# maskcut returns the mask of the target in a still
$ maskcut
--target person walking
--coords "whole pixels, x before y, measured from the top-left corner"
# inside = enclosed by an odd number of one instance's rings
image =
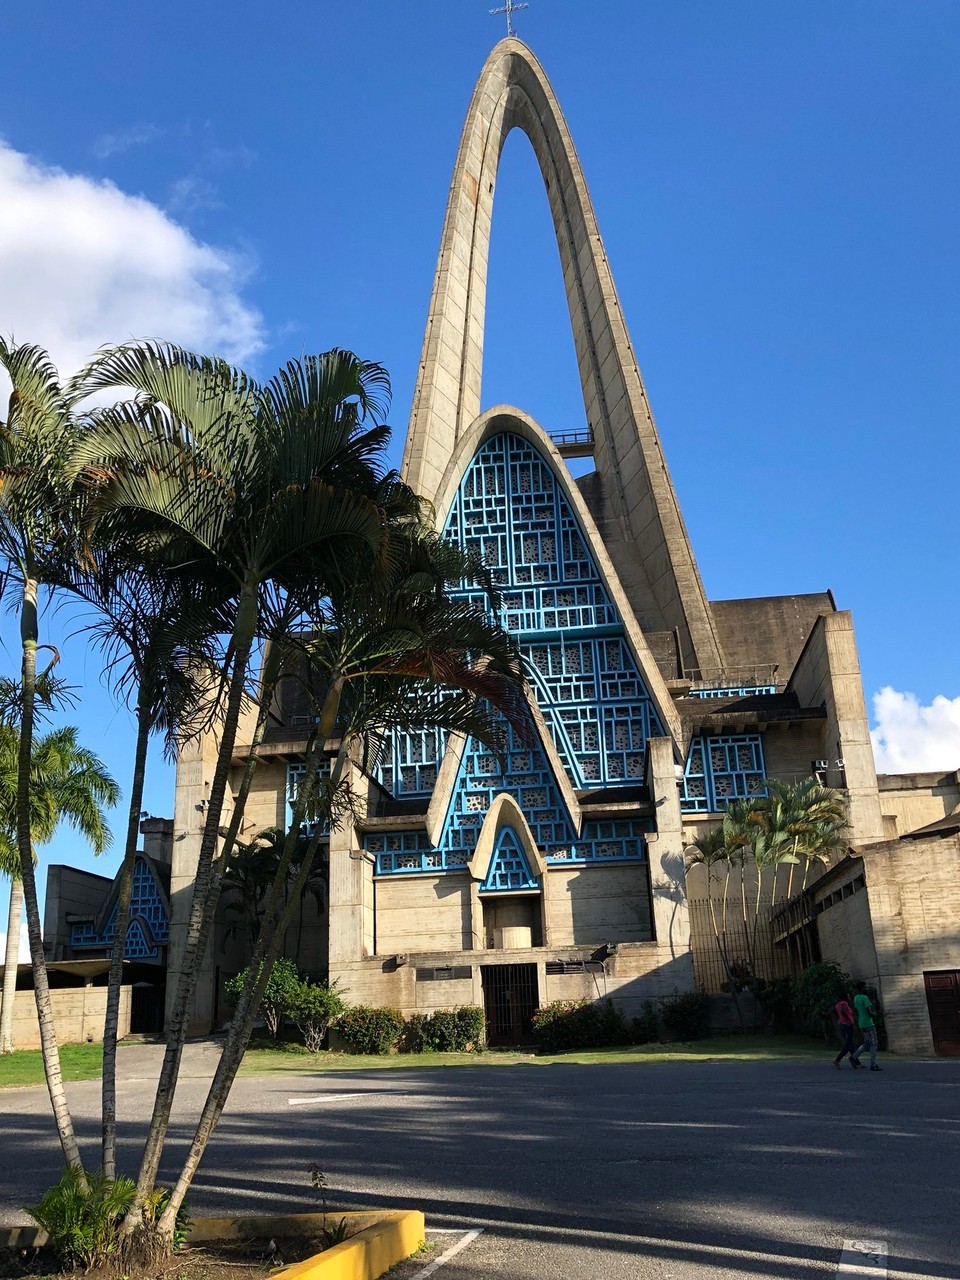
[[[860,1065],[854,1058],[854,1042],[855,1014],[845,995],[835,1003],[835,1009],[843,1042],[841,1052],[833,1059],[833,1065],[839,1070],[844,1057],[849,1055],[852,1067],[856,1068]]]
[[[870,1071],[881,1071],[876,1061],[878,1042],[877,1031],[873,1015],[874,1011],[872,1003],[866,992],[865,984],[861,981],[856,984],[857,993],[854,997],[854,1006],[856,1011],[859,1029],[863,1038],[861,1045],[851,1056],[851,1063],[856,1067],[861,1066],[860,1057],[866,1048],[870,1052]]]

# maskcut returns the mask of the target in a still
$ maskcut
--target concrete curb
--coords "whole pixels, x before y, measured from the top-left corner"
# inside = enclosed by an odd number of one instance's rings
[[[378,1210],[350,1213],[304,1214],[195,1219],[188,1236],[189,1244],[254,1236],[266,1239],[288,1237],[300,1238],[319,1233],[324,1226],[333,1226],[343,1218],[354,1233],[346,1241],[310,1258],[282,1269],[275,1274],[290,1280],[376,1280],[397,1263],[407,1258],[423,1245],[426,1236],[423,1212]],[[46,1233],[34,1225],[0,1229],[0,1246],[30,1248],[47,1243]]]
[[[324,1227],[336,1224],[343,1218],[355,1233],[348,1240],[301,1262],[290,1265],[277,1274],[288,1280],[376,1280],[397,1263],[404,1260],[424,1244],[425,1236],[424,1214],[419,1211],[396,1211],[381,1210],[350,1213],[276,1215],[229,1218],[202,1218],[195,1221],[188,1237],[188,1243],[200,1243],[217,1239],[237,1238],[253,1234],[267,1239],[286,1236],[301,1237],[317,1233]]]

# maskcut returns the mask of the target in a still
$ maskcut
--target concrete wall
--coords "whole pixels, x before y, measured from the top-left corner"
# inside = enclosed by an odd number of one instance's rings
[[[47,959],[52,960],[71,958],[73,954],[70,945],[71,924],[67,919],[67,915],[94,916],[98,914],[112,888],[112,878],[84,871],[69,865],[55,864],[48,867],[43,930]]]
[[[851,896],[817,915],[823,958],[838,961],[854,977],[876,984],[882,1000],[890,1048],[898,1052],[934,1052],[924,985],[924,970],[960,969],[960,836],[937,839],[887,841],[864,848],[862,854],[866,891]],[[856,875],[855,863],[847,878]],[[833,882],[823,892],[837,888]]]
[[[376,951],[381,955],[412,952],[472,950],[470,884],[468,873],[436,876],[383,877],[375,883],[376,921]]]
[[[549,942],[555,946],[598,946],[608,941],[649,942],[653,939],[652,916],[647,869],[645,865],[632,864],[627,866],[607,865],[551,869],[547,925]]]
[[[102,1043],[107,993],[106,986],[80,986],[52,989],[50,993],[58,1042],[62,1044],[91,1042]],[[16,992],[14,1004],[14,1043],[18,1049],[39,1048],[40,1040],[34,990],[25,990]],[[122,986],[119,1013],[119,1034],[121,1038],[130,1032],[131,986]]]
[[[882,839],[884,833],[878,795],[877,781],[852,618],[848,610],[819,617],[790,679],[788,689],[795,692],[803,706],[814,707],[824,705],[827,715],[824,739],[825,759],[843,759],[852,842],[858,845]]]
[[[873,942],[869,896],[865,889],[852,893],[839,902],[827,906],[824,901],[837,891],[850,887],[864,874],[861,861],[854,859],[847,873],[840,879],[830,881],[829,890],[815,895],[818,910],[817,926],[823,958],[832,960],[853,977],[872,984],[878,984],[878,967],[876,949]]]
[[[426,953],[408,956],[406,963],[396,969],[391,958],[365,960],[343,965],[336,973],[349,1001],[355,1004],[384,1005],[397,1008],[405,1015],[465,1004],[484,1005],[481,970],[484,964],[536,964],[538,972],[538,992],[540,1005],[556,1000],[610,996],[628,1017],[639,1015],[646,1000],[654,1000],[692,987],[692,969],[688,955],[672,958],[667,948],[651,943],[619,943],[615,953],[586,972],[547,976],[547,961],[588,959],[592,949],[550,948],[525,948],[521,950],[496,950]],[[470,978],[417,981],[417,970],[451,965],[470,968]]]
[[[953,812],[960,804],[960,770],[947,773],[924,773],[897,775],[879,775],[878,781],[885,836],[892,839],[918,829],[938,820]]]

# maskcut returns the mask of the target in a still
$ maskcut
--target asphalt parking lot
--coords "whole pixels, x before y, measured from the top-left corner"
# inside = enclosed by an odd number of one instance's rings
[[[855,1275],[960,1278],[960,1062],[887,1060],[883,1073],[834,1071],[827,1062],[515,1066],[247,1077],[239,1079],[189,1201],[195,1214],[314,1210],[307,1165],[316,1160],[328,1178],[332,1208],[419,1207],[442,1235],[433,1262],[469,1230],[480,1230],[433,1273],[440,1280],[626,1280],[714,1280]],[[0,1091],[0,1222],[16,1221],[58,1173],[58,1150],[43,1088]],[[157,1053],[153,1047],[122,1052],[122,1146],[130,1164],[150,1106]],[[185,1143],[215,1057],[212,1046],[191,1046],[177,1102],[175,1144]],[[80,1132],[95,1149],[99,1081],[68,1085]]]

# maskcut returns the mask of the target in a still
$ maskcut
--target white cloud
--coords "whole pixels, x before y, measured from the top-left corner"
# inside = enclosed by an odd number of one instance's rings
[[[25,925],[21,929],[19,944],[19,958],[18,963],[25,963],[30,961],[29,942]],[[0,966],[4,963],[6,948],[6,932],[0,932]]]
[[[166,130],[152,123],[142,123],[111,133],[100,135],[93,144],[94,154],[102,160],[111,156],[148,143],[164,135]]]
[[[923,706],[915,695],[886,686],[873,696],[873,717],[877,727],[871,733],[877,769],[881,773],[951,771],[960,768],[960,696],[953,698],[937,695],[929,706]]]
[[[239,255],[198,241],[164,211],[144,198],[123,192],[112,183],[44,166],[0,141],[0,334],[47,347],[64,376],[82,365],[99,345],[141,337],[160,337],[243,364],[263,346],[263,322],[259,312],[240,296],[250,268]]]

